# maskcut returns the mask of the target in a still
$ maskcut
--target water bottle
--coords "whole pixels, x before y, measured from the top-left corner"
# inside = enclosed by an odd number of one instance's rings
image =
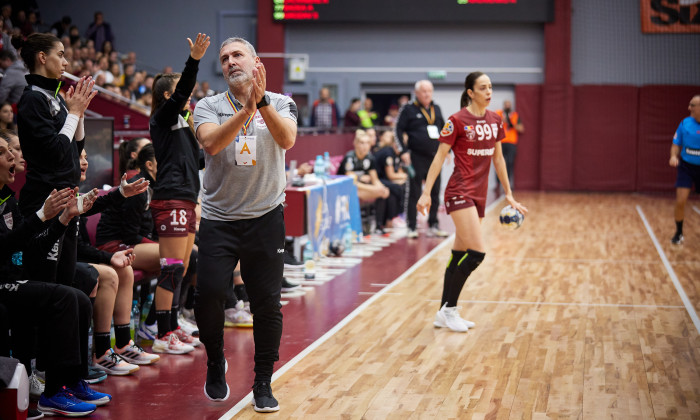
[[[115,334],[114,326],[114,322],[112,321],[110,329],[110,344],[113,349],[115,346],[116,341]]]
[[[132,340],[135,338],[135,334],[139,327],[140,318],[140,314],[137,300],[133,300],[132,305],[130,325],[130,332]]]
[[[313,248],[311,242],[307,242],[304,248],[302,255],[304,262],[304,279],[311,280],[315,278],[315,265]]]
[[[331,163],[329,153],[327,150],[325,153],[324,151],[324,164],[325,174],[326,178],[330,178],[332,169],[331,167]]]
[[[145,303],[143,305],[140,315],[140,320],[141,324],[143,324],[151,308],[153,301],[153,295],[152,293],[148,295],[148,296]]]
[[[321,155],[317,155],[314,166],[314,173],[315,175],[319,180],[324,178],[325,174],[325,166],[324,161]]]
[[[344,248],[345,252],[350,251],[352,247],[352,230],[350,226],[348,224],[345,229],[343,235],[343,240]]]

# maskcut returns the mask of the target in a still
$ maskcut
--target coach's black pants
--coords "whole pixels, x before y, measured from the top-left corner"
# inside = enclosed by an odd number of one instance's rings
[[[34,329],[38,329],[39,347],[38,363],[47,371],[47,385],[54,387],[65,385],[71,385],[79,378],[87,375],[88,361],[88,330],[92,315],[92,307],[89,298],[82,292],[72,287],[50,283],[29,281],[16,281],[0,284],[0,303],[8,309],[12,334],[12,342],[13,356],[19,359],[28,369],[31,356],[27,357],[27,349],[23,346],[28,342],[33,342]]]
[[[23,249],[23,273],[25,278],[36,281],[41,281],[69,285],[73,284],[76,269],[77,253],[78,218],[74,217],[70,222],[65,232],[47,253],[43,250],[29,248]]]
[[[223,357],[224,303],[233,272],[239,260],[241,264],[241,275],[250,299],[250,307],[254,317],[255,369],[256,381],[271,381],[274,363],[279,359],[279,348],[282,331],[282,316],[280,303],[285,231],[282,204],[259,218],[234,221],[216,221],[202,218],[200,226],[200,240],[195,299],[195,314],[200,333],[200,340],[205,345],[209,361],[220,361]]]
[[[409,195],[407,207],[407,221],[409,229],[415,230],[417,223],[417,210],[416,205],[422,193],[423,183],[426,179],[433,157],[411,153],[411,163],[415,172],[415,176],[409,179]],[[439,197],[441,178],[439,174],[430,193],[432,203],[429,212],[428,223],[430,227],[437,226],[438,222],[437,214],[440,202]]]

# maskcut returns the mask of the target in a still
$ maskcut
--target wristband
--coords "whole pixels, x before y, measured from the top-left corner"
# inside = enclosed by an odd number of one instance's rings
[[[79,121],[79,117],[73,114],[68,114],[68,115],[62,128],[59,133],[59,135],[64,135],[68,138],[71,143],[76,133]]]

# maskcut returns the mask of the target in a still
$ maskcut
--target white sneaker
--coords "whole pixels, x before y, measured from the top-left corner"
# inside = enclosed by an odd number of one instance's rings
[[[178,324],[183,330],[189,334],[194,337],[198,337],[199,335],[199,331],[197,325],[181,315],[178,318]]]
[[[249,309],[247,310],[244,302],[238,301],[234,308],[230,308],[225,310],[225,321],[224,326],[227,327],[249,328],[253,327],[253,318],[249,311]]]
[[[183,307],[183,308],[180,309],[180,316],[181,316],[196,326],[196,322],[194,313],[194,309],[187,309]]]
[[[194,337],[179,326],[172,332],[177,335],[178,339],[183,343],[189,345],[193,347],[197,347],[201,345],[200,339]]]
[[[45,388],[45,384],[39,379],[34,371],[29,377],[29,391],[30,399],[35,400],[39,400],[39,399]]]
[[[407,238],[412,239],[418,238],[418,234],[417,230],[415,230],[409,229],[408,233],[407,234]]]
[[[115,353],[128,362],[135,365],[148,365],[159,361],[160,356],[145,352],[141,347],[135,344],[132,339],[128,344],[122,348],[115,348]]]
[[[455,332],[464,332],[468,331],[469,327],[459,315],[457,307],[447,307],[445,303],[442,308],[437,312],[433,324],[435,327],[442,328],[446,327]]]
[[[152,350],[156,353],[181,354],[185,354],[194,351],[194,347],[190,345],[181,342],[176,334],[170,332],[161,338],[156,337],[153,344]]]
[[[127,362],[110,348],[101,357],[96,359],[93,363],[93,367],[97,369],[102,370],[109,375],[116,375],[118,376],[131,374],[139,370],[139,366]]]
[[[442,230],[441,230],[436,226],[429,228],[428,232],[428,236],[431,237],[447,237],[448,233]]]

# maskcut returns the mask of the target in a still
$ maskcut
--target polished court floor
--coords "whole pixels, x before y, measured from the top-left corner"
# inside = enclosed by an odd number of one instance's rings
[[[227,377],[232,393],[225,403],[211,403],[201,394],[206,370],[203,349],[187,356],[164,356],[157,366],[145,367],[130,378],[110,378],[97,388],[115,394],[110,406],[98,409],[93,418],[205,419],[254,418],[382,419],[387,418],[530,419],[559,418],[604,419],[700,419],[700,323],[700,205],[696,199],[687,210],[684,246],[671,246],[673,201],[669,197],[619,194],[521,193],[517,197],[531,210],[521,229],[507,232],[497,224],[498,204],[482,222],[487,245],[486,259],[465,285],[460,301],[462,315],[478,325],[467,333],[456,333],[431,326],[441,291],[442,275],[452,241],[421,236],[417,241],[394,237],[392,245],[375,247],[371,254],[317,285],[309,285],[304,295],[286,298],[283,342],[272,388],[282,407],[278,413],[261,415],[251,410],[249,393],[252,377],[252,331],[239,329],[226,331],[226,352],[230,367]]]

